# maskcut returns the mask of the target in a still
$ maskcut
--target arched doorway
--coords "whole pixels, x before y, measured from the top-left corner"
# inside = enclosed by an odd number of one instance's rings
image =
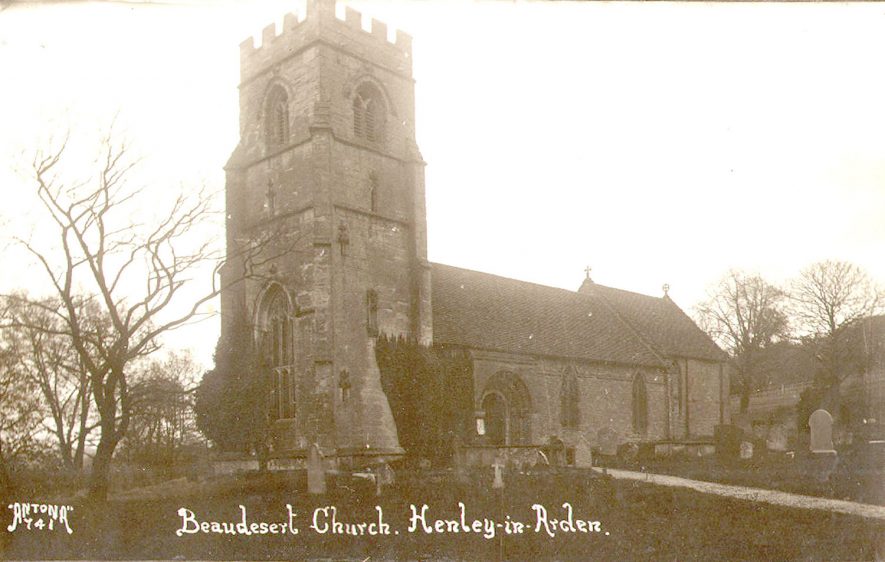
[[[482,395],[481,407],[483,411],[486,425],[486,433],[491,444],[500,445],[514,445],[529,444],[531,439],[531,398],[527,387],[519,376],[511,372],[502,371],[492,376],[487,383]]]
[[[490,444],[502,446],[507,444],[507,404],[505,399],[498,393],[489,393],[484,398],[482,404],[482,409],[484,413],[486,428],[486,434]]]

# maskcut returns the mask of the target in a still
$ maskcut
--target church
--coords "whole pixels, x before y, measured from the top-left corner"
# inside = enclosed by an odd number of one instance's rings
[[[359,13],[348,8],[340,20],[332,0],[308,0],[306,17],[285,16],[281,30],[272,24],[264,29],[259,47],[249,38],[241,45],[240,140],[226,166],[227,262],[222,272],[222,336],[247,325],[273,383],[269,404],[272,452],[277,458],[300,459],[315,442],[326,457],[352,462],[362,459],[394,458],[403,454],[375,356],[376,338],[401,336],[463,350],[472,366],[474,428],[460,439],[464,444],[491,447],[525,447],[559,440],[570,450],[628,443],[671,443],[710,438],[716,425],[728,423],[728,384],[724,354],[667,295],[648,296],[595,284],[589,272],[574,292],[427,261],[424,162],[415,140],[415,104],[410,35],[398,31],[390,42],[386,25],[374,19],[366,32]]]

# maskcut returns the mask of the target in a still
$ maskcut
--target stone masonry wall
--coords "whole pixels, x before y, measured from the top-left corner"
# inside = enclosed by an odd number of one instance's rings
[[[728,394],[727,384],[721,363],[717,363],[692,359],[680,359],[680,366],[687,375],[687,405],[688,431],[689,437],[712,437],[715,425],[728,422],[728,412],[727,401],[722,398]]]
[[[620,443],[667,439],[667,408],[666,381],[664,372],[655,369],[608,365],[554,358],[544,358],[506,353],[473,351],[476,410],[480,409],[488,381],[494,374],[505,371],[518,375],[528,388],[531,398],[531,444],[544,444],[552,436],[560,437],[567,446],[575,446],[581,440],[593,447],[599,446],[599,433],[605,429],[614,430]],[[561,427],[561,387],[564,375],[571,367],[576,374],[579,397],[579,426],[575,429]],[[645,376],[648,408],[648,431],[644,434],[638,434],[633,430],[632,407],[633,376],[638,372]]]
[[[399,32],[394,43],[388,41],[386,25],[373,20],[369,33],[360,28],[360,15],[349,8],[343,21],[336,18],[332,0],[309,0],[304,21],[286,15],[279,33],[273,24],[264,29],[260,46],[248,39],[241,46],[240,122],[241,140],[227,167],[228,253],[259,240],[270,241],[252,278],[222,295],[222,315],[232,319],[237,309],[241,320],[225,319],[223,329],[229,330],[233,321],[251,322],[260,340],[262,297],[271,286],[281,286],[292,301],[295,386],[297,390],[296,417],[276,423],[274,443],[277,451],[298,454],[309,442],[318,442],[325,452],[342,455],[393,454],[401,451],[374,357],[374,339],[367,329],[367,291],[378,293],[378,332],[430,339],[429,277],[426,273],[426,220],[424,214],[423,163],[414,140],[414,85],[411,75],[411,39]],[[357,88],[368,81],[381,93],[385,109],[380,119],[385,125],[380,140],[361,139],[354,133],[353,101]],[[282,88],[287,95],[288,135],[280,145],[270,144],[266,136],[268,94],[273,88]],[[242,265],[233,263],[224,273],[229,280]]]

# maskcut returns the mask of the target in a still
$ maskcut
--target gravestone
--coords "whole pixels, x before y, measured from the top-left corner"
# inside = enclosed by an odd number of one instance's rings
[[[714,426],[714,437],[717,456],[723,461],[730,461],[738,458],[740,454],[740,447],[743,440],[744,431],[736,425],[718,425]]]
[[[566,450],[564,442],[560,438],[553,436],[548,441],[548,445],[546,448],[547,457],[551,465],[556,466],[564,466],[566,463]]]
[[[766,439],[766,448],[773,451],[786,451],[788,446],[788,433],[787,429],[783,423],[775,423],[769,430]]]
[[[388,463],[384,462],[377,467],[375,474],[376,480],[376,495],[378,496],[382,495],[384,488],[393,485],[395,481],[395,473]]]
[[[494,470],[494,478],[492,486],[493,489],[504,489],[503,473],[503,469],[505,465],[503,461],[497,458],[495,462],[492,466]]]
[[[617,434],[612,428],[607,427],[599,430],[597,435],[599,446],[599,451],[601,455],[613,456],[617,454],[618,444],[618,438]]]
[[[752,442],[747,441],[743,441],[740,445],[740,458],[743,460],[748,460],[753,458],[753,451],[754,447]]]
[[[468,482],[469,479],[466,468],[467,460],[461,444],[460,438],[456,435],[453,440],[453,455],[452,459],[456,480],[458,482],[463,484]]]
[[[321,453],[318,444],[314,443],[309,449],[307,465],[308,489],[308,494],[324,494],[326,491],[325,472]]]
[[[592,452],[589,443],[582,436],[575,445],[575,466],[581,468],[587,468],[592,467]]]
[[[833,417],[826,410],[820,409],[812,413],[808,422],[810,430],[810,442],[809,446],[811,453],[810,470],[819,482],[827,482],[838,465],[838,456],[833,447],[832,432]]]
[[[836,453],[833,446],[832,431],[833,419],[829,412],[822,409],[818,409],[809,416],[808,425],[810,429],[810,449],[812,453]]]

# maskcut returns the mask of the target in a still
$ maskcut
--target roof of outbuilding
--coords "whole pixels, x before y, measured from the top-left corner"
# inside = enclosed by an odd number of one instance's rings
[[[482,349],[547,356],[555,356],[624,364],[664,367],[663,355],[675,355],[722,361],[722,352],[672,301],[595,285],[592,292],[566,290],[439,264],[432,264],[432,299],[434,342]]]

